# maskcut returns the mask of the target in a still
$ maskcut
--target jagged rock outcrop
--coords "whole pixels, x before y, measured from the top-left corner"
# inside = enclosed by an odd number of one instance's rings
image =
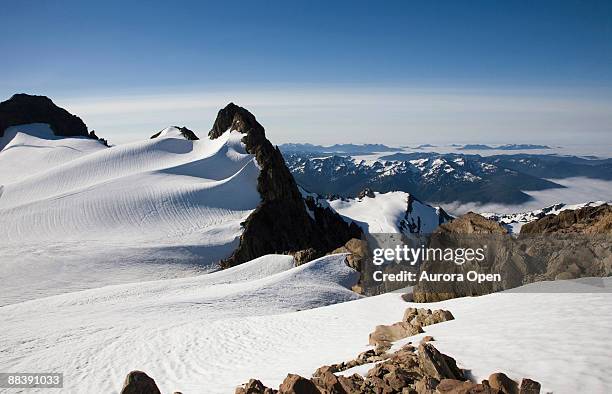
[[[260,168],[257,188],[261,196],[261,203],[244,223],[244,231],[240,239],[239,246],[229,258],[221,264],[226,267],[237,265],[263,255],[273,253],[289,253],[294,254],[308,249],[308,253],[301,253],[311,259],[318,257],[342,245],[352,238],[358,238],[362,235],[356,226],[350,226],[338,215],[330,209],[314,206],[314,218],[310,217],[304,200],[293,177],[289,171],[278,148],[273,146],[266,137],[264,128],[257,121],[254,115],[245,109],[232,103],[220,110],[208,137],[214,139],[229,131],[237,131],[245,135],[242,139],[247,152],[254,155]]]
[[[414,393],[419,394],[519,394],[540,394],[540,384],[530,379],[523,379],[519,392],[518,384],[502,373],[492,374],[493,384],[488,379],[478,383],[470,381],[453,358],[438,351],[433,344],[420,344],[417,353],[413,346],[407,345],[388,355],[382,360],[370,361],[377,363],[364,375],[355,374],[348,376],[334,373],[339,371],[327,366],[317,369],[310,379],[290,373],[277,390],[265,386],[255,379],[236,389],[235,394],[299,394],[303,393],[314,394],[373,394],[377,393],[394,394]]]
[[[77,116],[71,114],[66,110],[55,105],[52,100],[45,96],[30,95],[21,93],[13,95],[9,100],[0,103],[0,138],[4,135],[5,130],[9,127],[18,125],[34,123],[46,123],[50,125],[55,135],[60,136],[72,137],[77,136],[89,137],[88,129],[84,122]]]
[[[548,215],[522,226],[520,234],[539,234],[568,233],[599,234],[612,234],[612,205],[604,204],[599,206],[588,206],[575,210],[565,210],[556,215]]]
[[[488,379],[478,383],[468,380],[468,374],[458,367],[456,361],[451,357],[440,352],[430,343],[421,343],[417,350],[410,342],[393,352],[387,353],[391,346],[373,348],[362,353],[353,360],[336,364],[322,366],[315,371],[310,379],[290,373],[277,390],[266,387],[259,381],[252,379],[244,385],[237,388],[234,394],[397,394],[512,394],[540,394],[540,384],[530,379],[523,379],[519,391],[518,384],[502,373],[494,373]],[[434,311],[422,309],[409,308],[405,311],[403,321],[407,320],[418,325],[426,323],[434,324],[452,319],[452,314],[448,311],[440,310]],[[339,373],[363,364],[375,364],[363,376],[356,373],[351,375]]]
[[[144,372],[140,371],[132,371],[128,373],[125,379],[123,387],[120,394],[161,394],[154,380],[150,377]]]
[[[182,127],[176,126],[172,126],[178,130],[178,131],[185,139],[190,140],[199,140],[199,137],[191,130],[184,126]],[[161,130],[150,137],[150,139],[154,139],[160,136],[160,134],[165,130]]]

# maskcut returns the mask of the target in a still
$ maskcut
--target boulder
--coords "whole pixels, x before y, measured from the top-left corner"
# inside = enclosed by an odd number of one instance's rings
[[[441,353],[433,346],[429,343],[420,344],[418,350],[418,359],[420,368],[422,369],[426,376],[434,378],[438,380],[447,379],[465,380],[465,378],[462,371],[458,368],[454,359]]]
[[[382,325],[376,326],[375,330],[369,335],[369,345],[383,345],[423,332],[423,331],[420,325],[414,325],[410,323],[402,322],[398,322],[391,325]]]
[[[277,391],[267,387],[263,385],[261,381],[254,379],[252,379],[247,383],[241,387],[236,388],[235,394],[275,394]]]
[[[123,394],[161,394],[154,380],[150,377],[144,372],[135,370],[128,373],[125,379],[123,387],[120,393]]]
[[[474,383],[469,381],[465,381],[453,379],[444,379],[436,386],[436,393],[443,394],[500,394],[499,391],[486,385]]]
[[[315,384],[310,380],[298,375],[294,374],[289,374],[282,383],[279,388],[278,394],[322,394]]]
[[[494,373],[489,376],[488,380],[490,387],[498,390],[505,394],[518,394],[518,386],[516,382],[511,379],[503,373]]]
[[[527,378],[523,378],[520,385],[519,394],[539,394],[541,389],[541,386],[539,382]]]
[[[415,325],[426,326],[439,323],[445,321],[454,320],[454,317],[450,311],[444,310],[439,310],[431,311],[430,309],[418,308],[407,308],[404,314],[402,321]]]

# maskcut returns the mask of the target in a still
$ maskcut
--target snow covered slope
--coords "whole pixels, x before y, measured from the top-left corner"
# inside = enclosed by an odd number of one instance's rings
[[[43,172],[48,169],[88,154],[106,149],[106,147],[98,141],[90,138],[82,137],[75,137],[69,138],[55,136],[48,124],[31,124],[27,125],[9,127],[0,139],[0,185],[19,180],[36,173]]]
[[[242,230],[240,224],[260,202],[260,196],[256,188],[259,169],[253,156],[246,153],[241,142],[242,134],[235,132],[227,133],[215,140],[189,141],[170,132],[155,139],[109,148],[92,139],[54,137],[44,124],[11,127],[2,139],[6,145],[0,152],[0,237],[3,246],[0,250],[0,281],[9,285],[0,297],[0,305],[19,300],[113,283],[164,277],[165,269],[149,270],[142,278],[136,266],[143,263],[189,262],[199,268],[230,255]],[[63,277],[69,267],[72,276]]]
[[[126,373],[134,369],[143,369],[157,377],[163,392],[172,392],[180,387],[184,393],[227,393],[261,368],[271,368],[272,376],[279,378],[280,370],[292,365],[284,348],[311,354],[309,362],[319,362],[312,357],[323,349],[315,346],[309,349],[302,341],[303,322],[314,333],[315,318],[304,321],[292,312],[358,299],[358,295],[348,289],[357,282],[358,274],[346,266],[343,255],[328,256],[294,268],[292,256],[269,255],[233,268],[197,277],[119,285],[66,294],[0,307],[3,334],[0,338],[0,371],[64,371],[65,393],[117,393]],[[293,341],[297,341],[299,347],[294,348]],[[360,346],[362,340],[352,346]]]
[[[344,264],[342,255],[328,256],[295,268],[288,256],[266,256],[231,269],[197,277],[114,286],[29,301],[0,308],[0,318],[3,322],[3,334],[0,338],[0,370],[38,370],[61,371],[65,373],[66,393],[117,392],[127,371],[139,368],[154,377],[163,392],[226,394],[252,377],[259,377],[267,386],[278,386],[289,371],[307,376],[322,365],[353,359],[358,353],[367,349],[367,336],[377,324],[390,324],[399,320],[408,306],[450,309],[456,320],[426,327],[424,333],[406,340],[418,341],[422,335],[434,335],[436,347],[455,358],[461,367],[468,368],[477,379],[484,379],[492,372],[505,371],[511,378],[530,377],[543,383],[543,392],[567,393],[584,392],[603,393],[612,383],[607,364],[612,345],[607,339],[612,326],[611,278],[595,279],[600,287],[576,284],[583,292],[559,294],[559,282],[543,282],[503,293],[456,299],[434,304],[408,304],[395,292],[363,299],[345,288],[356,281],[355,273]]]
[[[381,193],[375,192],[373,197],[366,196],[356,199],[337,199],[329,202],[330,206],[343,216],[358,223],[366,233],[408,233],[429,234],[442,223],[448,220],[448,216],[439,208],[428,205],[410,197],[409,193],[401,192],[395,192]]]

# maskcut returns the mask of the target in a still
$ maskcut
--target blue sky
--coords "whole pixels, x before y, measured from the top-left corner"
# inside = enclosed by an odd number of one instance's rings
[[[3,4],[0,28],[0,96],[7,97],[18,91],[45,94],[83,117],[90,127],[119,142],[138,138],[174,122],[207,131],[217,109],[230,100],[252,108],[276,142],[299,141],[326,143],[353,141],[364,142],[409,143],[427,135],[429,139],[504,142],[546,141],[553,138],[571,141],[579,135],[610,143],[612,111],[612,1],[544,1],[328,2],[258,1],[138,2],[22,1]]]

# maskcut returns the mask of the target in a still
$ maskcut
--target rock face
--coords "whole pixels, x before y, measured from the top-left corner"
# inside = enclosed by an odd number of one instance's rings
[[[199,139],[195,133],[191,130],[186,127],[172,126],[177,129],[178,129],[180,133],[185,139],[190,140],[199,140]],[[162,132],[163,130],[157,133],[156,133],[150,137],[150,139],[154,139],[158,137]]]
[[[584,277],[604,277],[612,274],[612,206],[606,204],[599,206],[589,206],[574,210],[563,211],[557,215],[549,215],[523,226],[520,235],[513,237],[498,223],[473,213],[469,213],[451,222],[441,225],[429,241],[429,247],[448,248],[485,248],[485,259],[480,262],[473,261],[458,265],[435,261],[424,261],[419,269],[430,274],[461,274],[465,277],[468,271],[475,271],[482,274],[499,275],[499,280],[490,280],[479,283],[467,280],[461,281],[453,280],[437,282],[420,282],[414,287],[412,298],[415,302],[434,302],[456,297],[481,295],[513,288],[529,283],[547,280],[563,280]]]
[[[39,96],[24,94],[14,94],[9,100],[0,103],[0,138],[4,135],[5,130],[9,127],[18,125],[34,123],[46,123],[50,125],[55,135],[60,136],[73,137],[78,136],[89,137],[87,126],[80,118],[57,106],[47,96]]]
[[[549,215],[524,225],[521,229],[521,234],[541,234],[564,233],[604,234],[612,234],[612,205],[604,204],[596,207],[588,206],[580,209],[563,211],[556,215]]]
[[[145,373],[141,371],[131,371],[126,377],[123,387],[120,393],[123,394],[161,394],[154,380]]]
[[[244,230],[237,249],[222,265],[226,267],[237,265],[266,254],[277,253],[289,253],[294,254],[301,251],[309,250],[299,255],[315,258],[343,245],[351,238],[359,238],[361,234],[356,226],[350,226],[338,215],[330,209],[318,207],[314,212],[314,219],[309,216],[305,202],[292,175],[289,171],[279,150],[267,140],[264,129],[249,111],[232,103],[218,112],[217,118],[209,134],[209,138],[214,139],[229,131],[237,131],[244,134],[242,141],[245,145],[247,152],[254,155],[260,168],[257,188],[261,196],[261,203],[244,223]]]

